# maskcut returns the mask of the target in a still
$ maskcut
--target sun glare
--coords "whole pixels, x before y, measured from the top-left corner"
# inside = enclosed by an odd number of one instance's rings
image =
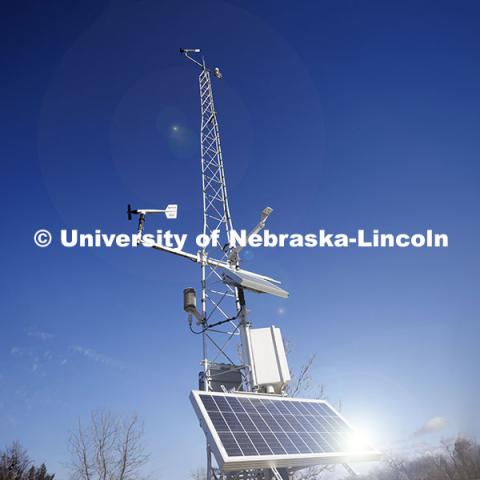
[[[354,451],[358,452],[365,451],[369,449],[369,441],[367,435],[363,432],[356,430],[349,435],[347,439],[347,446],[350,451]]]

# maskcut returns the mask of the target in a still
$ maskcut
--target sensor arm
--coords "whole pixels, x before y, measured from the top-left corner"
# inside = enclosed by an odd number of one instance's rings
[[[203,64],[198,61],[191,56],[189,55],[192,53],[200,53],[200,49],[194,49],[180,48],[179,50],[181,54],[182,54],[187,58],[200,67],[200,68],[204,69],[206,68],[204,62]]]
[[[144,240],[143,237],[139,236],[138,240],[143,246],[153,248],[153,249],[162,251],[176,255],[187,259],[197,263],[201,263],[201,260],[199,254],[196,255],[177,249],[158,244],[149,240]]]
[[[196,263],[200,263],[204,262],[209,265],[215,267],[242,272],[254,277],[278,284],[282,283],[267,276],[241,269],[232,269],[232,266],[227,262],[215,259],[202,257],[201,253],[193,254],[181,250],[167,247],[139,237],[139,241],[143,246],[153,248],[153,249],[169,253],[185,258]]]
[[[257,224],[255,228],[251,230],[247,237],[247,243],[250,238],[254,235],[258,234],[265,226],[268,218],[273,211],[272,207],[267,207],[262,210],[260,218],[260,222]],[[232,266],[238,262],[238,256],[242,249],[243,250],[244,246],[238,246],[233,249],[229,256],[228,261]]]
[[[144,215],[148,214],[152,214],[165,213],[166,210],[156,209],[140,209],[136,210],[132,210],[132,212],[130,213],[137,214],[144,214]]]
[[[201,68],[202,70],[212,72],[216,78],[221,79],[223,76],[218,67],[217,67],[212,70],[208,68],[207,67],[204,59],[202,55],[202,63],[201,63],[190,55],[190,54],[195,53],[200,53],[200,49],[192,49],[180,48],[179,50],[181,54]]]
[[[148,214],[155,214],[164,213],[167,219],[177,219],[178,205],[174,204],[170,204],[164,209],[132,209],[129,203],[127,211],[128,219],[131,220],[133,215],[137,215],[144,216]]]

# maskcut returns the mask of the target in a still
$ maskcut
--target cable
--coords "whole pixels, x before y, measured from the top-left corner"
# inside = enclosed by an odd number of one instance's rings
[[[228,318],[210,325],[206,322],[206,327],[199,331],[195,331],[192,327],[192,324],[190,320],[189,322],[189,328],[191,332],[197,335],[205,333],[205,332],[211,328],[230,322],[235,320],[239,317],[240,313],[239,311],[235,317]]]

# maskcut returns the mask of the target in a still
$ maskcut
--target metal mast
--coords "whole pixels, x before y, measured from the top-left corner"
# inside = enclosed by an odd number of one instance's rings
[[[211,70],[207,67],[203,56],[200,62],[191,55],[200,53],[199,49],[180,49],[181,53],[201,69],[198,77],[199,85],[201,116],[200,135],[203,207],[203,233],[210,236],[218,231],[218,247],[206,246],[201,251],[201,313],[206,325],[222,323],[230,327],[229,331],[209,328],[203,329],[203,349],[204,387],[208,391],[210,379],[210,365],[221,357],[233,366],[237,363],[227,354],[227,345],[237,334],[243,337],[248,325],[245,315],[243,292],[223,282],[221,272],[218,266],[207,262],[212,256],[233,266],[238,265],[238,255],[232,255],[231,237],[232,221],[229,208],[217,114],[214,103],[211,78],[211,73],[220,80],[222,75],[217,67]],[[209,349],[212,345],[216,355],[209,361]],[[249,390],[248,371],[245,377],[244,388]],[[226,339],[219,339],[218,334],[228,335]],[[248,362],[248,358],[243,358],[243,362]]]
[[[238,254],[232,257],[230,235],[233,228],[229,207],[219,129],[214,102],[210,72],[203,57],[201,63],[192,57],[191,53],[199,53],[198,49],[193,50],[181,49],[181,53],[200,67],[201,71],[198,77],[199,85],[201,117],[200,134],[203,208],[203,234],[210,236],[217,230],[219,235],[215,255],[221,260],[234,265],[238,264]],[[226,352],[227,345],[241,330],[242,346],[245,349],[246,331],[249,327],[245,314],[243,291],[224,283],[218,267],[206,262],[211,255],[213,248],[205,246],[201,251],[201,314],[206,325],[230,323],[230,332],[223,332],[206,328],[202,329],[204,389],[209,390],[211,377],[210,372],[209,347],[212,343],[218,353],[213,359],[213,364],[221,354],[235,368],[235,363]],[[207,480],[211,480],[213,472],[210,447],[207,442]],[[227,335],[226,341],[221,338],[219,344],[213,336],[217,337],[219,332]],[[219,68],[215,68],[213,72],[217,79],[222,78]],[[247,379],[244,383],[244,390],[252,388]],[[235,324],[234,320],[239,318],[239,323]],[[245,363],[248,358],[242,358]]]
[[[264,383],[257,381],[257,369],[254,365],[254,359],[251,337],[255,331],[250,329],[245,302],[244,290],[275,295],[286,299],[289,293],[278,286],[279,282],[269,277],[240,268],[240,252],[244,246],[235,246],[232,236],[233,230],[228,201],[219,130],[212,89],[211,74],[219,79],[223,77],[218,68],[208,69],[203,56],[200,61],[192,56],[201,52],[197,49],[179,49],[182,54],[201,69],[198,77],[199,85],[201,116],[200,133],[203,210],[203,237],[208,240],[196,255],[156,243],[143,236],[146,215],[163,213],[169,218],[176,218],[177,205],[169,205],[164,209],[132,209],[129,204],[127,212],[129,219],[138,214],[138,241],[145,246],[176,255],[201,265],[201,311],[197,311],[195,291],[192,287],[184,290],[184,310],[189,314],[188,321],[191,332],[202,335],[203,354],[202,359],[203,369],[200,382],[205,391],[226,391],[225,382],[235,391],[256,391],[260,388],[274,389],[264,377]],[[261,230],[273,209],[267,206],[261,213],[259,222],[247,236],[247,240]],[[213,467],[210,446],[207,439],[207,479],[218,478]],[[277,389],[282,389],[284,384],[275,377]],[[221,478],[234,480],[235,476],[220,474]],[[241,347],[241,361],[235,361],[239,353],[237,346]],[[257,475],[252,469],[244,479]],[[280,378],[289,380],[288,367],[287,374],[282,374]],[[277,471],[276,480],[282,480]],[[278,332],[282,352],[283,345]],[[197,326],[192,326],[193,317]]]

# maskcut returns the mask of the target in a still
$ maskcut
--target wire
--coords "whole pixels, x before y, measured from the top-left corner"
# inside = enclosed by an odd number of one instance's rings
[[[239,311],[236,316],[220,321],[210,325],[208,324],[201,330],[200,331],[196,331],[192,328],[192,324],[190,322],[189,324],[189,328],[191,332],[197,335],[205,333],[205,332],[211,328],[230,322],[235,320],[239,317],[240,313]]]

